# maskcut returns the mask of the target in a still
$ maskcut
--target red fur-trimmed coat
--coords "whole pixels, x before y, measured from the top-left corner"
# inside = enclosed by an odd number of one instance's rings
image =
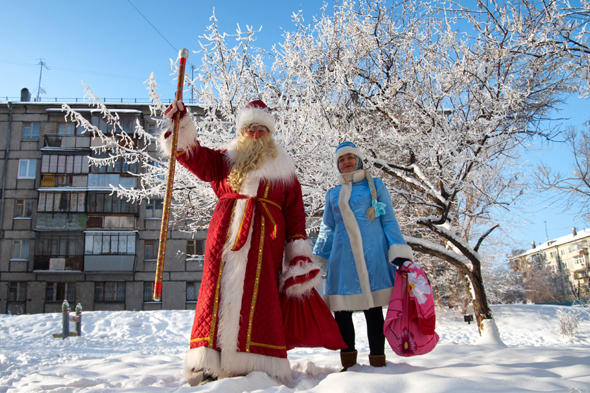
[[[185,359],[184,374],[188,379],[193,372],[202,370],[219,377],[242,375],[254,370],[263,371],[286,383],[290,382],[291,376],[283,327],[280,296],[304,296],[320,283],[319,266],[311,261],[311,248],[306,241],[305,218],[301,187],[297,178],[293,161],[282,147],[278,146],[279,157],[267,160],[261,168],[248,173],[238,195],[228,183],[228,177],[235,155],[235,141],[222,150],[214,150],[198,145],[194,128],[183,119],[178,146],[178,162],[204,181],[209,182],[219,200],[211,219],[207,236],[203,274],[191,336],[190,349]]]

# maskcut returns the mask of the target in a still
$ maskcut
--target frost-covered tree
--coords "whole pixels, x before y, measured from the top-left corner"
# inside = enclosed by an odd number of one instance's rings
[[[293,14],[294,26],[270,52],[254,47],[255,30],[249,28],[229,36],[218,31],[216,17],[199,43],[197,77],[191,83],[200,112],[197,122],[201,144],[214,147],[232,138],[236,109],[253,99],[262,99],[275,111],[278,127],[276,136],[294,158],[298,168],[311,229],[318,226],[326,191],[336,184],[332,150],[343,140],[351,140],[369,155],[367,165],[388,184],[406,240],[416,252],[442,259],[455,268],[459,278],[466,285],[480,328],[483,320],[492,319],[483,282],[481,245],[498,226],[497,211],[506,208],[521,194],[517,150],[534,138],[553,138],[554,130],[543,128],[543,122],[570,92],[588,92],[588,3],[575,10],[564,0],[541,2],[522,0],[510,2],[487,1],[469,9],[451,1],[359,1],[343,0],[306,25],[301,12]],[[216,201],[210,189],[182,170],[177,172],[174,195],[176,223],[189,230],[206,225],[205,219]],[[143,151],[133,151],[117,143],[107,143],[110,150],[141,162],[148,169],[141,177],[141,188],[119,192],[134,200],[163,194],[163,163]],[[155,114],[164,108],[153,92]],[[150,137],[138,127],[136,133],[146,140]]]
[[[590,124],[587,124],[586,129],[571,128],[565,132],[565,143],[570,151],[573,161],[571,165],[569,173],[555,172],[548,164],[541,164],[535,173],[536,183],[538,190],[554,194],[550,199],[563,204],[563,208],[568,211],[576,210],[583,216],[586,221],[590,221]]]
[[[572,293],[570,292],[568,276],[570,272],[566,271],[554,270],[554,267],[549,264],[544,254],[535,254],[532,259],[530,266],[526,271],[524,278],[524,285],[526,292],[526,299],[534,303],[564,302],[573,300]]]

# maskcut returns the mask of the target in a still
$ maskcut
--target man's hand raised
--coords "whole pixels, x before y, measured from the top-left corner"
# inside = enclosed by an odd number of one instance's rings
[[[165,112],[165,116],[170,119],[174,117],[177,112],[180,111],[180,117],[181,119],[187,114],[187,110],[185,105],[184,104],[181,100],[177,100],[175,99],[166,110]]]

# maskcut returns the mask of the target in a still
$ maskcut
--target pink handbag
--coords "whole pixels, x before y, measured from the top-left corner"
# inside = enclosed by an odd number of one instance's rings
[[[406,357],[424,354],[430,352],[437,344],[439,337],[435,330],[436,317],[432,289],[424,271],[418,264],[406,261],[402,267],[397,269],[393,293],[388,309],[384,325],[384,334],[393,350],[396,354]]]

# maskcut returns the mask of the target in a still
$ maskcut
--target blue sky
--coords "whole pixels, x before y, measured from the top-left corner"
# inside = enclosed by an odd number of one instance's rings
[[[293,25],[291,18],[292,12],[302,9],[306,23],[311,23],[313,16],[321,14],[322,0],[223,1],[201,0],[181,0],[173,2],[151,0],[55,1],[25,0],[16,1],[0,0],[0,23],[4,34],[0,44],[0,101],[20,98],[20,90],[25,87],[29,89],[34,98],[37,94],[41,58],[48,67],[43,69],[41,87],[47,92],[41,95],[42,100],[84,98],[83,80],[96,95],[110,99],[149,99],[144,82],[152,71],[159,84],[158,90],[163,98],[173,98],[176,85],[171,75],[169,58],[177,58],[178,49],[185,47],[191,51],[189,59],[198,64],[199,55],[193,54],[214,10],[222,31],[233,34],[238,23],[245,30],[247,25],[262,30],[258,35],[257,45],[266,49],[281,41],[282,28],[290,30]],[[539,243],[568,234],[574,225],[580,229],[590,226],[572,212],[567,212],[546,202],[548,196],[538,196],[532,192],[523,199],[528,203],[527,212],[518,219],[523,223],[510,234],[509,241],[514,243],[514,248],[529,248],[532,239]],[[522,158],[531,163],[544,160],[558,170],[567,171],[572,160],[564,146],[552,143],[553,150],[532,152]],[[574,98],[569,99],[559,116],[571,119],[563,121],[563,126],[579,126],[590,119],[587,99]]]

